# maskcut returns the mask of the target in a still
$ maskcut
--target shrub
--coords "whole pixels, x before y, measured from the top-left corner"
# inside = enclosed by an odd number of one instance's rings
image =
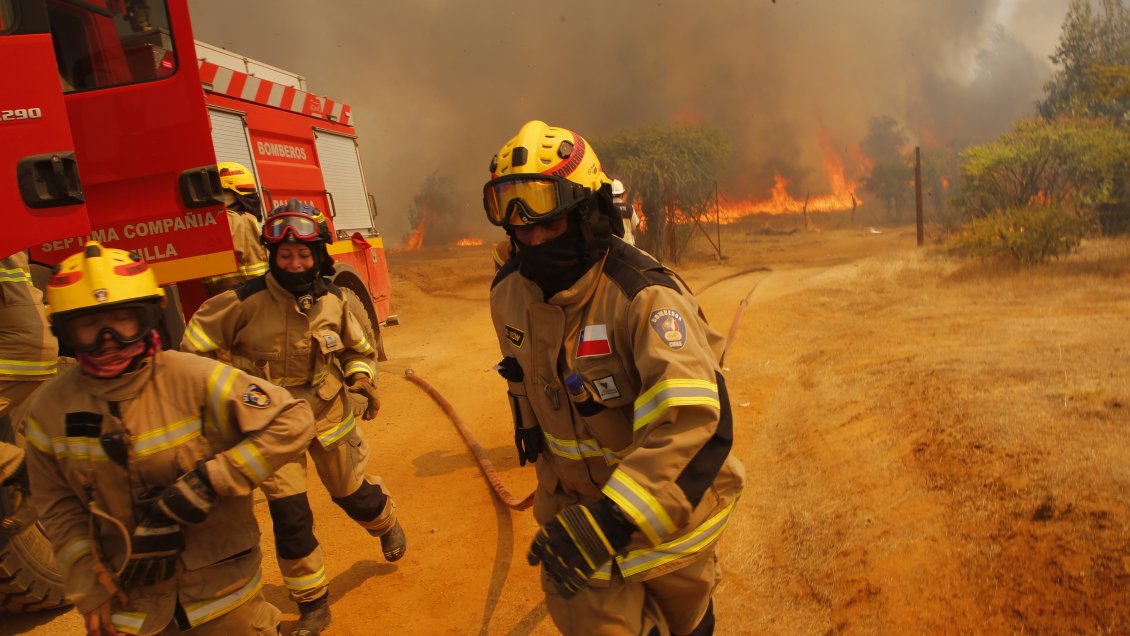
[[[1011,260],[1022,266],[1040,264],[1070,253],[1078,249],[1087,225],[1073,212],[1054,206],[1029,206],[998,211],[972,221],[950,245],[951,250],[964,255],[986,258],[999,258]]]

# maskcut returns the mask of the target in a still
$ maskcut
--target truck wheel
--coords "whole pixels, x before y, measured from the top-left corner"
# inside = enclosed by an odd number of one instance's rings
[[[56,564],[52,548],[40,525],[36,524],[15,537],[0,536],[0,613],[22,613],[54,608],[66,605],[63,593],[63,575]],[[0,516],[7,516],[13,512],[18,493],[14,487],[0,488]],[[22,437],[16,441],[9,417],[5,416],[0,422],[0,441],[23,445]]]

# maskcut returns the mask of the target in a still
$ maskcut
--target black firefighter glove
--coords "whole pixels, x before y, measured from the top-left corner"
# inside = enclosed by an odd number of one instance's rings
[[[535,421],[526,423],[523,418],[520,400],[524,398],[509,390],[508,392],[515,428],[514,438],[519,460],[520,466],[524,466],[527,462],[534,463],[543,449],[543,438],[540,428]],[[494,367],[502,377],[510,383],[521,383],[524,377],[524,373],[516,358],[507,356]]]
[[[611,500],[603,499],[594,504],[574,504],[564,509],[540,529],[531,546],[528,556],[529,565],[541,563],[563,597],[571,598],[584,586],[596,570],[626,548],[635,527]]]
[[[216,494],[208,479],[203,459],[195,469],[183,475],[176,481],[164,489],[150,504],[146,513],[141,517],[132,535],[132,554],[122,574],[122,580],[127,585],[140,585],[149,586],[173,576],[178,556],[185,546],[185,540],[181,525],[186,524],[198,524],[205,520],[215,501]]]
[[[377,388],[369,377],[363,373],[359,373],[349,382],[348,391],[358,395],[367,401],[367,405],[363,414],[363,419],[370,420],[376,416],[380,407],[380,403],[379,394]]]
[[[0,519],[0,534],[15,536],[22,532],[26,528],[34,524],[36,515],[29,502],[30,490],[26,459],[24,459],[13,474],[6,479],[0,486],[15,488],[17,496],[12,498],[14,512],[8,516]]]

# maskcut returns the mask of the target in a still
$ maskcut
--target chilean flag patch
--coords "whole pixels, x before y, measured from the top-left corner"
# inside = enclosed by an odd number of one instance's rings
[[[577,353],[576,358],[610,355],[611,351],[608,339],[606,325],[604,324],[598,324],[594,325],[589,325],[581,329]]]

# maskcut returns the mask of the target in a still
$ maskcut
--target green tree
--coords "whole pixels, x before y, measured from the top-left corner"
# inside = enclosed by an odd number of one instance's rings
[[[1047,118],[1065,115],[1080,117],[1111,117],[1125,125],[1130,123],[1130,9],[1123,0],[1073,0],[1064,21],[1058,46],[1049,59],[1059,67],[1052,78],[1045,86],[1046,98],[1039,103],[1039,113]]]
[[[888,115],[871,118],[867,134],[861,143],[862,150],[873,162],[871,169],[863,181],[864,189],[884,204],[888,221],[895,222],[901,220],[903,211],[910,199],[913,176],[913,168],[904,155],[904,149],[907,144],[907,135],[895,119]]]
[[[691,214],[699,214],[712,204],[716,184],[724,169],[732,151],[731,143],[720,130],[705,124],[668,126],[651,125],[621,132],[597,141],[596,145],[606,173],[625,182],[632,196],[638,200],[647,225],[647,235],[654,254],[660,255],[663,246],[668,245],[670,258],[674,260],[678,220]]]
[[[1119,173],[1130,159],[1130,132],[1106,120],[1061,118],[1054,120],[1024,119],[1010,132],[989,143],[968,148],[961,153],[963,175],[960,194],[962,207],[969,216],[975,218],[1000,210],[1022,208],[1031,204],[1060,205],[1086,213],[1113,199]]]

